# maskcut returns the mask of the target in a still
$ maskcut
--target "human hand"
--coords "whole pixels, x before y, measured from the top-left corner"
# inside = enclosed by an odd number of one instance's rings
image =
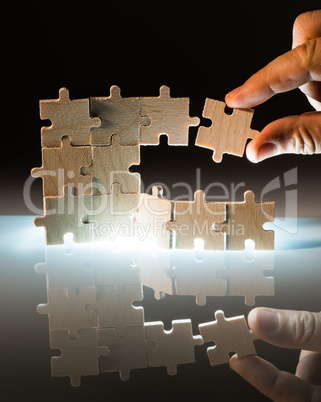
[[[249,313],[248,324],[256,336],[273,345],[284,348],[301,349],[301,352],[295,375],[279,370],[270,363],[256,356],[239,358],[235,354],[230,360],[230,367],[266,396],[277,402],[321,402],[321,313],[316,313],[264,308],[256,308]]]
[[[248,144],[246,152],[248,159],[253,162],[258,162],[275,155],[287,153],[306,154],[321,153],[321,27],[321,9],[299,15],[294,24],[292,50],[278,57],[251,77],[241,86],[226,95],[225,101],[230,108],[251,108],[264,102],[276,94],[292,90],[299,87],[307,97],[311,104],[318,112],[305,113],[299,116],[289,116],[275,121],[266,126],[258,136]]]

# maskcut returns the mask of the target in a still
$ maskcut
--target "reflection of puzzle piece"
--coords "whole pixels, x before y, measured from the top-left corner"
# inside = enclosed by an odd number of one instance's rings
[[[255,305],[255,296],[274,296],[274,278],[264,276],[264,271],[274,269],[274,253],[270,251],[254,251],[253,258],[249,260],[245,258],[245,251],[231,251],[227,253],[226,269],[215,273],[216,278],[224,278],[226,281],[226,296],[245,296],[245,304],[251,306]]]
[[[162,322],[148,322],[144,324],[146,341],[151,342],[156,342],[157,346],[154,350],[148,350],[148,367],[155,367],[166,366],[169,375],[175,375],[177,372],[177,365],[182,364],[195,362],[194,346],[203,344],[203,340],[201,336],[193,336],[191,320],[174,320],[172,323],[172,328],[169,332],[164,330],[164,326]]]
[[[44,197],[44,216],[35,218],[33,223],[37,226],[44,226],[46,229],[46,241],[48,245],[64,244],[64,235],[67,233],[73,233],[75,242],[87,242],[91,241],[91,233],[89,224],[83,222],[83,216],[91,211],[91,195],[86,195],[74,196],[73,190],[70,186],[64,187],[64,194],[60,197]]]
[[[166,228],[170,231],[175,231],[177,238],[176,249],[190,249],[194,248],[194,240],[198,238],[202,239],[204,242],[204,250],[224,250],[224,234],[214,230],[213,228],[214,224],[225,221],[225,204],[220,202],[205,202],[203,191],[199,190],[195,192],[194,201],[178,201],[174,202],[174,219],[166,224]]]
[[[212,125],[209,127],[199,127],[198,133],[195,144],[198,146],[208,148],[214,150],[213,159],[216,162],[221,162],[223,153],[227,153],[239,156],[243,156],[247,138],[255,138],[260,132],[251,129],[250,126],[254,111],[250,109],[234,109],[232,115],[227,115],[224,111],[226,106],[224,102],[214,100],[207,98],[205,104],[203,112],[203,116],[212,120]]]
[[[263,224],[267,222],[274,222],[274,202],[255,202],[254,192],[250,191],[246,191],[244,195],[244,202],[226,202],[226,213],[227,219],[225,222],[216,224],[215,228],[226,233],[227,237],[226,242],[228,250],[243,250],[245,247],[245,240],[250,239],[254,241],[256,250],[274,250],[274,230],[263,230]]]
[[[140,199],[138,209],[135,214],[135,228],[137,236],[145,240],[147,239],[156,245],[166,248],[170,248],[170,232],[164,228],[165,222],[171,220],[172,208],[173,202],[163,198],[163,190],[161,186],[153,186],[152,191],[152,195],[148,194],[140,194]]]
[[[215,313],[216,321],[200,324],[199,325],[199,329],[205,343],[211,341],[215,342],[216,346],[207,348],[207,353],[212,366],[227,363],[229,360],[229,353],[233,352],[237,354],[238,357],[243,357],[256,355],[256,351],[252,341],[257,339],[253,333],[248,327],[244,316],[238,316],[229,318],[225,318],[223,311],[219,310]]]
[[[112,193],[105,195],[94,195],[92,198],[92,213],[88,214],[84,220],[85,221],[92,224],[93,241],[101,241],[114,240],[119,236],[127,238],[131,235],[134,235],[134,231],[132,227],[132,222],[129,216],[135,211],[136,211],[139,204],[139,194],[121,194],[119,182],[112,185]]]
[[[61,88],[59,91],[59,98],[51,100],[40,100],[40,113],[41,119],[49,119],[52,121],[52,125],[48,127],[42,127],[41,132],[42,147],[55,147],[60,146],[61,138],[66,135],[70,137],[72,145],[90,145],[90,128],[100,126],[100,119],[98,118],[91,119],[89,115],[89,99],[84,99],[70,100],[69,95],[69,91],[65,88]]]
[[[160,89],[160,93],[159,97],[141,97],[141,116],[148,116],[151,120],[150,125],[141,127],[140,140],[140,145],[155,145],[159,144],[159,136],[164,133],[168,136],[168,145],[188,145],[188,131],[190,126],[197,126],[199,123],[199,117],[189,117],[189,98],[170,98],[170,89],[166,86],[162,86]]]
[[[120,92],[120,88],[114,84],[110,89],[110,97],[90,97],[90,112],[92,116],[98,116],[101,120],[101,126],[91,129],[91,145],[109,145],[111,136],[117,133],[120,137],[120,145],[139,145],[140,126],[151,123],[147,116],[141,117],[139,112],[140,108],[140,101],[139,97],[122,98]]]
[[[195,251],[185,250],[177,250],[175,253],[175,258],[174,267],[168,274],[175,279],[176,295],[192,295],[196,297],[196,303],[199,305],[206,305],[206,296],[225,296],[225,280],[216,277],[215,274],[217,270],[224,268],[224,252],[216,252],[214,258],[210,257],[209,252],[205,252],[205,258],[202,260],[196,260],[195,255]]]
[[[120,294],[123,292],[126,285],[141,285],[140,268],[133,264],[134,250],[127,250],[115,251],[109,248],[104,247],[99,247],[93,243],[93,258],[92,267],[95,272],[95,281],[97,285],[108,286],[113,286],[115,293]]]
[[[80,329],[97,327],[97,317],[96,313],[86,311],[85,306],[90,303],[94,303],[96,301],[95,288],[86,288],[78,289],[75,296],[71,297],[70,298],[66,289],[48,289],[47,291],[48,303],[38,305],[37,310],[40,314],[48,314],[49,326],[50,331],[63,330],[67,330],[72,338],[76,338]]]
[[[75,296],[75,290],[78,288],[94,286],[95,278],[95,273],[91,263],[92,257],[90,244],[75,244],[73,253],[66,253],[64,246],[56,246],[46,247],[46,262],[36,264],[35,269],[37,273],[45,273],[47,276],[47,289],[56,289],[63,288],[68,290],[68,296]]]
[[[85,330],[80,330],[78,338],[74,340],[70,339],[68,333],[65,331],[56,331],[51,334],[51,349],[60,349],[62,352],[61,356],[51,358],[51,371],[53,377],[62,377],[69,376],[71,379],[71,385],[75,387],[80,386],[80,377],[84,375],[95,375],[99,374],[99,357],[108,355],[109,351],[106,346],[99,346],[97,342],[97,333],[96,329],[89,329]]]
[[[82,147],[76,147],[71,145],[70,138],[65,136],[59,143],[60,147],[50,148],[42,148],[42,168],[33,168],[30,174],[34,177],[43,177],[43,193],[44,197],[52,197],[61,196],[63,193],[63,187],[66,185],[72,185],[75,189],[75,195],[86,194],[90,194],[91,190],[90,185],[91,181],[89,177],[84,176],[80,174],[80,168],[84,165],[90,164],[91,160],[91,151],[90,146]]]
[[[102,373],[119,371],[121,379],[125,381],[129,379],[130,375],[130,370],[132,369],[147,368],[147,355],[146,351],[148,345],[145,341],[145,334],[143,326],[137,326],[135,327],[127,327],[123,337],[119,337],[115,328],[99,329],[98,332],[98,343],[101,345],[107,346],[110,352],[108,355],[100,358],[100,370]]]
[[[111,137],[111,145],[107,146],[92,146],[92,161],[91,165],[82,167],[81,172],[82,174],[91,176],[93,191],[94,194],[111,194],[111,187],[113,183],[120,183],[122,193],[139,193],[140,187],[140,175],[137,173],[132,173],[127,170],[131,165],[140,163],[139,145],[132,145],[122,146],[119,142],[120,138],[118,134]]]
[[[131,304],[135,301],[139,301],[143,300],[142,285],[127,285],[129,286],[124,286],[122,294],[116,294],[113,286],[96,286],[96,294],[97,302],[93,304],[89,304],[85,307],[87,311],[96,311],[98,315],[98,328],[116,328],[119,336],[123,336],[126,327],[133,326],[144,326],[144,309],[141,307],[135,307]]]
[[[147,250],[145,249],[141,250],[138,254],[137,260],[137,264],[139,268],[141,276],[141,283],[145,286],[152,288],[154,291],[154,297],[159,300],[163,295],[164,293],[169,294],[173,294],[172,279],[168,275],[171,267],[170,256],[169,252],[158,248],[158,249]]]

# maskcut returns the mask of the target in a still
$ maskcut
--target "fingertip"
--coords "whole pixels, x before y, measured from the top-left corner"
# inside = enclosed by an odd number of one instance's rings
[[[253,140],[247,145],[246,150],[246,156],[250,162],[254,163],[258,163],[257,156],[257,152],[254,144],[254,140]]]

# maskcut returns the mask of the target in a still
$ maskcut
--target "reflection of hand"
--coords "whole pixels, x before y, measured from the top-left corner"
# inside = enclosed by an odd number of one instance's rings
[[[249,108],[262,103],[276,94],[288,91],[299,87],[316,110],[321,111],[321,10],[303,13],[296,19],[293,29],[293,49],[277,58],[247,80],[244,84],[228,94],[225,99],[228,106],[234,108]],[[311,112],[296,116],[289,116],[273,122],[266,126],[258,136],[250,142],[247,148],[247,157],[253,162],[258,162],[272,156],[285,153],[308,154],[321,153],[321,112]]]
[[[270,363],[258,357],[251,357],[237,358],[235,354],[230,360],[230,367],[234,370],[266,396],[277,402],[304,401],[321,401],[321,313],[317,313],[261,308],[257,308],[250,312],[248,318],[248,322],[251,329],[256,335],[263,340],[279,347],[298,349],[302,349],[301,352],[295,375],[285,372],[279,370]]]

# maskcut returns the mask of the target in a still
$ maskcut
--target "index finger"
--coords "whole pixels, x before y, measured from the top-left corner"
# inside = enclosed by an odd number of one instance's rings
[[[321,37],[308,41],[275,59],[266,66],[251,77],[241,86],[226,95],[225,101],[229,107],[236,108],[251,108],[264,102],[276,94],[292,90],[310,81],[321,81]]]

